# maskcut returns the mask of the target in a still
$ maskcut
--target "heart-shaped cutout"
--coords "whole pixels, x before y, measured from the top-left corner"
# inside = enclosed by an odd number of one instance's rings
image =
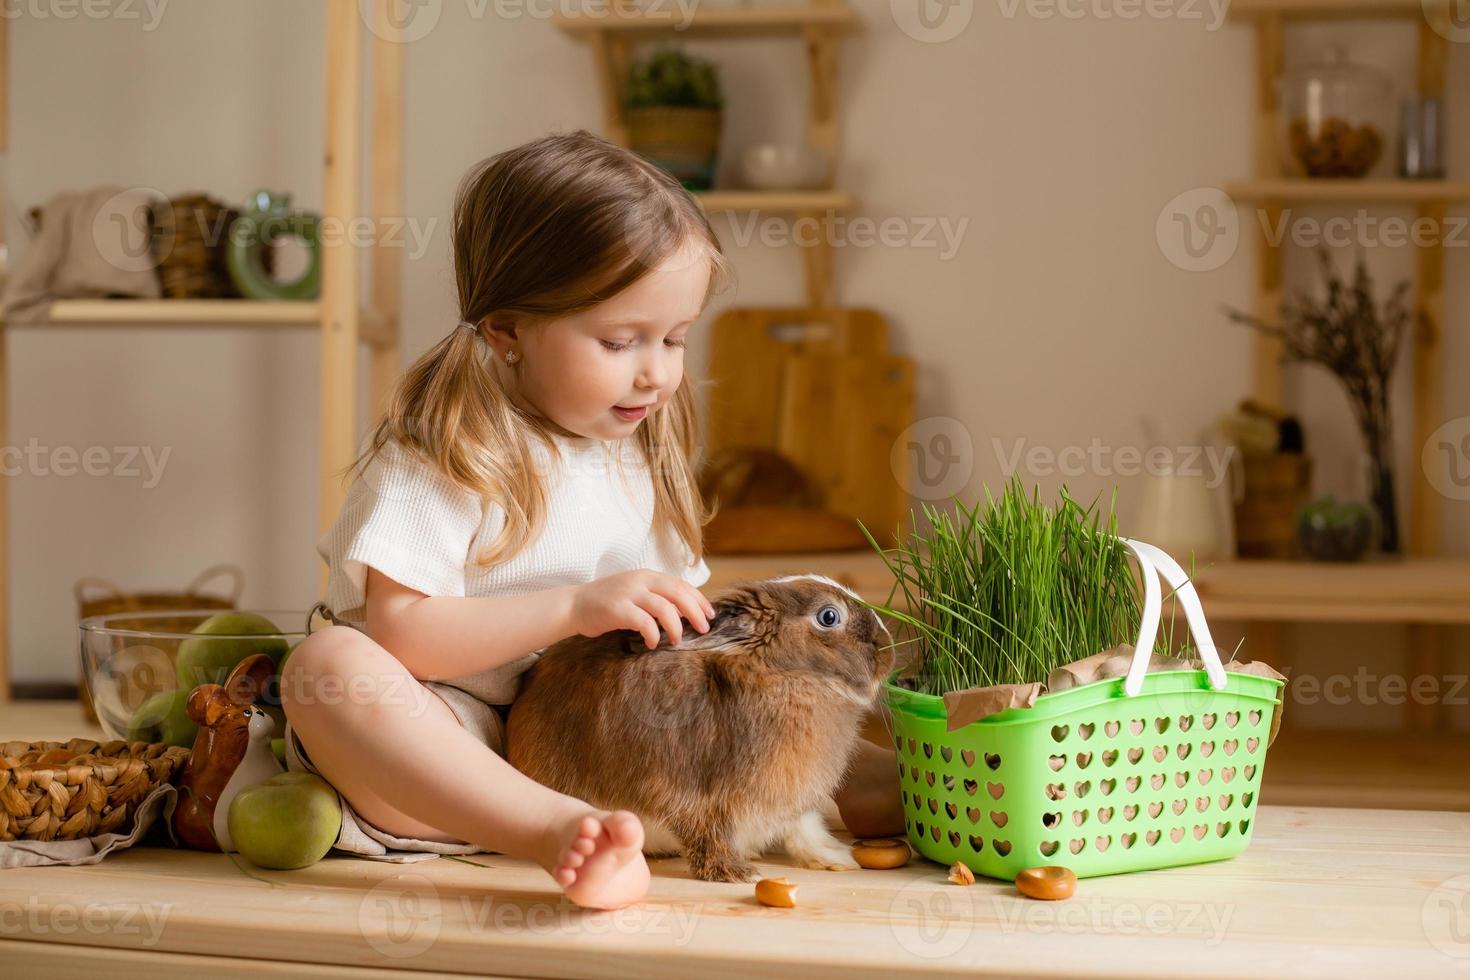
[[[998,770],[1001,764],[1002,760],[999,754],[986,753],[984,759],[986,766],[993,771]]]
[[[992,799],[998,800],[1004,795],[1005,789],[1003,783],[997,783],[987,782],[986,787],[988,792]]]
[[[1067,738],[1071,728],[1067,725],[1057,725],[1052,727],[1051,732],[1052,738],[1057,742],[1061,742]]]
[[[969,767],[973,767],[975,761],[976,755],[973,751],[966,749],[961,749],[960,755],[965,766]]]

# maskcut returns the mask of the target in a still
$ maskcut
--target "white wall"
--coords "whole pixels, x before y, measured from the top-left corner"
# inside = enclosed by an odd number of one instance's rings
[[[1176,194],[1248,174],[1252,160],[1252,33],[1236,23],[1212,31],[1213,12],[1200,2],[1164,19],[1040,16],[1044,3],[974,2],[971,21],[953,40],[925,44],[900,31],[886,2],[859,0],[865,31],[843,45],[840,67],[844,156],[838,178],[874,220],[966,222],[957,253],[944,260],[933,247],[846,246],[837,250],[838,293],[847,304],[874,306],[892,319],[894,348],[920,362],[919,417],[953,417],[970,435],[976,459],[968,493],[1005,478],[994,446],[1145,446],[1140,416],[1154,416],[1167,443],[1189,443],[1248,389],[1249,335],[1220,316],[1220,303],[1249,304],[1253,255],[1249,236],[1218,270],[1188,273],[1171,264],[1154,235],[1158,213]],[[246,567],[245,606],[306,609],[316,598],[316,340],[311,334],[99,329],[12,333],[9,407],[12,445],[145,445],[170,452],[164,481],[147,491],[133,479],[22,475],[11,480],[12,650],[17,681],[74,676],[74,579],[99,574],[131,587],[178,587],[204,565],[232,559]],[[259,186],[291,191],[302,207],[320,207],[322,30],[320,4],[286,0],[171,2],[153,31],[141,20],[22,17],[11,25],[12,130],[7,175],[8,240],[20,248],[17,212],[58,191],[107,182],[238,198]],[[478,158],[550,131],[600,125],[591,54],[540,16],[482,17],[478,0],[443,0],[434,30],[408,46],[407,216],[432,232],[426,254],[405,262],[405,355],[416,356],[455,322],[447,224],[455,181]],[[799,137],[806,113],[805,60],[795,40],[690,44],[721,63],[728,103],[722,175],[748,141]],[[1288,375],[1319,462],[1318,491],[1352,492],[1354,435],[1346,404],[1329,379],[1295,369]],[[1290,57],[1296,61],[1333,37],[1350,39],[1356,57],[1411,82],[1413,31],[1406,25],[1340,24],[1292,29]],[[736,247],[727,236],[742,282],[720,305],[799,303],[800,265],[794,248]],[[1448,250],[1447,417],[1467,416],[1466,249]],[[1400,628],[1349,631],[1293,630],[1307,655],[1380,663],[1380,646],[1402,653]],[[1465,172],[1467,53],[1451,45],[1450,172]],[[1470,506],[1446,502],[1446,551],[1470,553]],[[1401,492],[1417,477],[1404,384],[1399,387]],[[1374,253],[1382,284],[1412,272],[1412,254],[1402,247]],[[1087,500],[1115,479],[1095,472],[1066,481]],[[1128,516],[1138,481],[1120,478],[1122,511]],[[1048,494],[1061,477],[1031,474]],[[1293,280],[1311,270],[1293,254]]]

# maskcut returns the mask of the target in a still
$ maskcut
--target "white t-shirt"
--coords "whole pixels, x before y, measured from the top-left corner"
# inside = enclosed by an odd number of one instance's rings
[[[537,439],[530,442],[547,486],[547,522],[538,536],[510,560],[476,567],[473,557],[495,540],[506,520],[503,508],[458,487],[428,464],[391,441],[354,481],[336,521],[316,546],[329,568],[326,604],[338,621],[366,631],[365,586],[368,565],[404,585],[430,596],[513,596],[587,582],[627,570],[650,567],[701,586],[711,575],[703,559],[692,565],[689,547],[674,533],[652,534],[653,486],[647,465],[633,439],[603,440],[554,436],[563,456],[558,463]],[[442,681],[492,704],[511,704],[519,688],[519,676],[535,662],[539,649],[499,667]],[[615,453],[622,453],[623,469],[618,468]]]

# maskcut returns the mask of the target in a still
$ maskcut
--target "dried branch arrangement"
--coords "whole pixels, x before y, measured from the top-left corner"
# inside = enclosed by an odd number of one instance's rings
[[[1226,306],[1225,313],[1232,320],[1282,341],[1282,361],[1316,364],[1330,371],[1343,386],[1351,404],[1370,460],[1370,494],[1379,518],[1379,547],[1383,553],[1397,553],[1400,547],[1393,465],[1389,385],[1408,323],[1415,316],[1408,299],[1410,284],[1407,280],[1397,283],[1380,311],[1374,297],[1373,283],[1360,253],[1351,283],[1340,277],[1326,248],[1317,250],[1326,297],[1305,293],[1283,300],[1278,325]]]

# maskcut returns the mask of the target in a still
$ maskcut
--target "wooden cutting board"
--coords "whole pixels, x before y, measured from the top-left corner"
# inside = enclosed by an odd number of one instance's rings
[[[880,313],[865,309],[826,309],[807,307],[734,309],[725,311],[712,325],[707,446],[711,452],[730,446],[751,446],[778,449],[784,362],[792,356],[819,353],[887,353],[887,323]]]
[[[891,462],[898,437],[913,421],[914,363],[908,358],[885,354],[836,354],[816,353],[792,356],[785,361],[779,430],[779,449],[798,462],[823,493],[826,509],[858,518],[882,545],[892,545],[894,529],[906,523],[910,502],[904,467],[896,472]],[[899,454],[901,468],[907,457]]]
[[[860,519],[883,545],[890,544],[894,527],[906,523],[910,501],[906,487],[889,464],[896,438],[913,420],[914,366],[911,360],[887,353],[887,322],[876,310],[797,307],[727,310],[713,325],[708,445],[712,451],[729,446],[753,446],[776,450],[791,459],[823,493],[825,509]]]

